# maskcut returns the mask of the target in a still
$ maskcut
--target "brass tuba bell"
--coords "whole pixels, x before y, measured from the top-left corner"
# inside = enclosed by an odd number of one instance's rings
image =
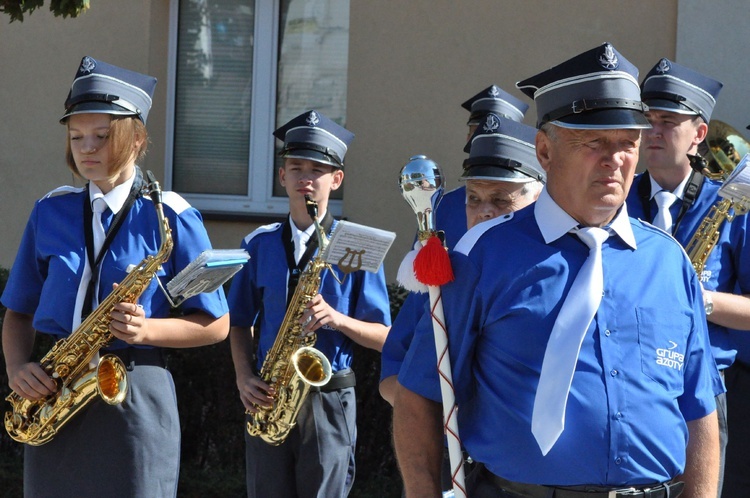
[[[712,179],[723,181],[734,169],[744,155],[750,152],[750,143],[736,130],[726,123],[718,120],[713,120],[709,123],[708,132],[706,138],[699,146],[699,153],[705,160],[703,174]]]

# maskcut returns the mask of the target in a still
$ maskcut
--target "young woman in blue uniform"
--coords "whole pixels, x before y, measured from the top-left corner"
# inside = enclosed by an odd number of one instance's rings
[[[279,446],[272,446],[259,437],[246,435],[246,475],[248,496],[261,498],[274,496],[334,498],[347,496],[354,479],[354,453],[356,438],[356,404],[353,373],[351,367],[354,343],[376,350],[382,349],[390,324],[390,308],[382,265],[377,273],[358,271],[345,275],[336,266],[322,272],[320,289],[301,318],[307,331],[315,331],[317,336],[315,347],[326,356],[332,367],[333,377],[327,385],[312,391],[302,405],[296,424],[287,438]],[[331,191],[339,188],[344,177],[343,160],[353,134],[316,111],[310,111],[295,118],[274,132],[275,136],[284,141],[284,164],[279,171],[279,180],[289,196],[290,215],[287,221],[259,228],[245,238],[241,246],[251,255],[248,264],[234,277],[229,297],[232,324],[230,338],[238,388],[242,402],[250,413],[257,411],[256,405],[270,406],[272,402],[270,387],[258,376],[267,353],[274,343],[287,310],[288,297],[295,291],[294,275],[304,270],[305,264],[317,249],[313,222],[306,208],[305,195],[317,203],[322,225],[329,236],[336,223],[330,213],[328,202]],[[296,241],[304,233],[307,248],[301,258],[295,257]],[[257,342],[257,362],[253,358],[253,342]]]
[[[36,333],[49,335],[55,340],[68,336],[78,327],[88,310],[93,310],[127,274],[129,267],[158,252],[162,240],[152,198],[140,195],[141,172],[136,163],[145,154],[148,137],[145,126],[156,79],[84,56],[71,88],[61,121],[68,128],[67,163],[74,174],[88,182],[82,187],[59,187],[35,203],[1,301],[8,308],[3,325],[3,347],[11,389],[27,400],[52,395],[59,387],[31,357]],[[99,354],[110,353],[120,356],[128,370],[128,394],[120,405],[110,405],[96,399],[69,421],[49,443],[24,448],[24,495],[38,497],[94,496],[165,497],[176,496],[180,453],[180,430],[173,379],[165,364],[162,348],[194,347],[222,341],[229,331],[228,309],[222,291],[198,295],[182,303],[180,317],[173,316],[170,305],[155,279],[165,284],[210,245],[200,214],[175,193],[164,192],[163,205],[175,246],[136,304],[119,303],[111,313],[110,330],[116,339]],[[106,202],[102,224],[111,228],[103,245],[101,261],[89,253],[86,234],[95,231],[90,213],[98,209],[90,204]],[[92,274],[97,275],[87,295]]]

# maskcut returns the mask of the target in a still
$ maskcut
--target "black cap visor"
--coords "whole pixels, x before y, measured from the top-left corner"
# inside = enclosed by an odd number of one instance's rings
[[[85,102],[77,103],[67,109],[66,110],[64,115],[60,118],[60,122],[64,123],[69,116],[76,114],[93,113],[119,115],[128,115],[137,116],[142,119],[140,115],[130,110],[111,102],[95,101],[87,101]]]
[[[576,114],[570,114],[559,118],[551,122],[564,128],[583,129],[646,129],[652,128],[642,111],[638,110],[611,108],[610,109],[594,110],[584,112]]]

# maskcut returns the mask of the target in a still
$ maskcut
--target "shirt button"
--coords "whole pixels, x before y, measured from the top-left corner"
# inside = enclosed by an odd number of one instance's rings
[[[623,417],[622,413],[618,411],[615,415],[615,416],[617,419],[621,419]]]
[[[614,369],[610,371],[611,376],[613,376],[613,377],[617,375],[618,375],[618,371],[615,369]]]
[[[622,461],[620,457],[617,457],[615,460],[615,464],[618,465],[620,465]]]
[[[605,336],[609,337],[611,335],[611,331],[608,329],[606,329],[604,333],[605,335]]]

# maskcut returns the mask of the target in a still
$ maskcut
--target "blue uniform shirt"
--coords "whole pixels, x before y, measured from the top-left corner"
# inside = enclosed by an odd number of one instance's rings
[[[463,185],[444,194],[435,212],[436,229],[444,231],[447,247],[451,250],[460,239],[467,232],[466,203],[466,187]]]
[[[553,202],[544,189],[537,203],[510,215],[478,225],[460,241],[451,257],[456,280],[442,288],[461,438],[469,454],[495,474],[512,481],[552,485],[593,485],[616,486],[669,480],[684,471],[688,433],[686,423],[715,411],[714,397],[723,387],[710,351],[698,280],[681,247],[662,231],[628,218],[624,207],[610,228],[616,232],[603,245],[604,296],[583,342],[568,401],[564,431],[547,456],[543,456],[530,430],[533,405],[547,341],[565,296],[590,249],[575,236],[565,233],[577,223]],[[434,370],[434,343],[429,319],[422,317],[398,381],[415,392],[438,401]]]
[[[750,217],[744,215],[735,218],[731,223],[725,222],[722,226],[717,244],[707,259],[703,273],[700,277],[705,290],[745,294],[750,294],[750,230],[748,226]],[[683,247],[687,246],[702,221],[709,215],[711,208],[720,200],[718,193],[721,183],[705,178],[699,195],[692,206],[687,210],[680,223],[674,236]],[[725,369],[733,363],[737,354],[737,339],[750,346],[744,336],[748,332],[733,332],[725,327],[709,322],[708,327],[712,350],[719,369]],[[649,204],[650,212],[644,214],[644,206],[638,194],[640,182],[649,180],[647,175],[639,175],[634,181],[627,200],[628,210],[632,217],[652,222],[657,210],[655,201],[651,200]],[[671,209],[673,219],[677,220],[681,202],[675,202]]]
[[[398,374],[405,355],[413,336],[416,325],[425,307],[429,301],[428,293],[419,294],[410,292],[405,300],[389,332],[381,353],[381,381],[387,377]],[[444,231],[446,245],[450,250],[457,243],[466,232],[467,223],[466,212],[466,189],[464,185],[444,194],[435,212],[435,223],[438,230]]]
[[[286,313],[288,268],[282,233],[282,224],[278,223],[259,228],[246,237],[240,246],[250,253],[250,261],[233,277],[229,298],[231,326],[252,327],[260,314],[260,332],[257,369],[260,370],[267,351],[272,347]],[[329,274],[331,270],[324,270],[321,275],[321,287],[319,292],[328,304],[340,312],[359,320],[390,325],[390,306],[382,265],[376,274],[360,270],[352,273],[343,278],[343,274],[335,267],[336,274],[344,284],[340,284]],[[317,337],[315,348],[319,350],[329,359],[334,373],[351,366],[353,342],[345,334],[325,326],[316,331]]]
[[[87,260],[86,256],[83,213],[88,194],[85,188],[62,187],[36,202],[29,219],[2,298],[3,305],[17,312],[34,315],[33,324],[36,330],[61,338],[71,333],[76,296]],[[128,265],[138,265],[145,257],[157,254],[161,241],[157,214],[150,197],[143,196],[136,199],[114,238],[100,266],[99,303],[111,292],[113,284],[121,282],[127,275]],[[172,234],[174,246],[169,258],[156,275],[164,285],[204,250],[211,248],[200,214],[175,192],[163,192],[163,206]],[[227,305],[222,288],[212,293],[200,294],[185,301],[180,307],[186,312],[203,311],[214,317],[219,317],[227,313]],[[143,306],[147,317],[168,317],[172,308],[154,278],[137,302]],[[111,349],[126,347],[124,342],[117,340],[112,344]]]

